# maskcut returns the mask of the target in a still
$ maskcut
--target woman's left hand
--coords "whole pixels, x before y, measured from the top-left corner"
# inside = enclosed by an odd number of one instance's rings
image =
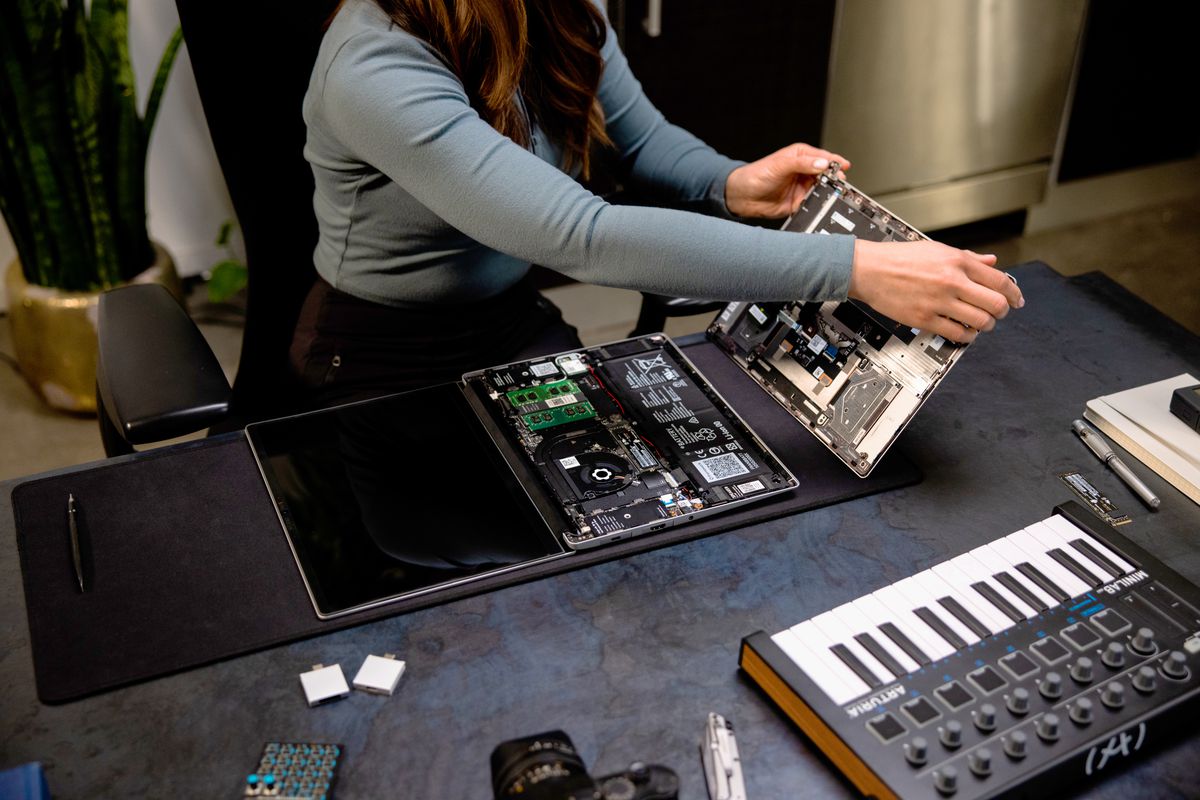
[[[790,145],[754,162],[741,166],[730,173],[725,186],[725,198],[727,207],[731,213],[744,217],[777,218],[787,217],[797,210],[821,173],[833,162],[838,162],[843,170],[849,169],[850,162],[840,155],[805,144]]]

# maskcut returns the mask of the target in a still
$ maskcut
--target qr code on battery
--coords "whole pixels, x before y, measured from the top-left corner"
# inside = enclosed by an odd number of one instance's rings
[[[750,471],[741,460],[736,453],[727,453],[720,455],[695,461],[692,463],[707,482],[713,483],[743,475],[748,474]]]

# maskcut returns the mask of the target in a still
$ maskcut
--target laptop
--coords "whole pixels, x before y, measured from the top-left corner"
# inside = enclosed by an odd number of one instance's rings
[[[667,337],[655,334],[470,372],[459,382],[249,425],[246,434],[318,617],[326,619],[445,589],[637,536],[646,535],[767,498],[796,487],[796,479]]]
[[[965,346],[899,323],[857,300],[838,302],[732,302],[720,311],[706,333],[731,359],[857,475],[866,478],[965,351]],[[871,241],[912,241],[929,238],[838,176],[841,167],[833,163],[818,181],[798,211],[784,223],[783,230],[820,234],[848,234]]]

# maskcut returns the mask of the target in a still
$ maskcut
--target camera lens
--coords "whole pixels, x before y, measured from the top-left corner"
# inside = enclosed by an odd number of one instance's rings
[[[601,794],[604,800],[635,800],[637,796],[637,788],[627,776],[622,775],[604,779],[601,788]]]
[[[597,796],[596,784],[589,775],[570,738],[562,731],[556,730],[529,737],[502,742],[491,753],[491,766],[495,798],[519,797],[523,800],[594,800]]]

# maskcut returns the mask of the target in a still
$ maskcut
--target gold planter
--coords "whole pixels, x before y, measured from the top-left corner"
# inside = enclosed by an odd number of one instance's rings
[[[19,262],[14,259],[7,271],[6,286],[15,355],[23,375],[48,405],[60,410],[78,413],[96,413],[95,391],[97,350],[96,320],[100,292],[70,292],[29,284],[25,279]],[[182,297],[181,283],[170,255],[155,242],[156,260],[151,267],[133,279],[130,283],[160,283],[178,298]]]

